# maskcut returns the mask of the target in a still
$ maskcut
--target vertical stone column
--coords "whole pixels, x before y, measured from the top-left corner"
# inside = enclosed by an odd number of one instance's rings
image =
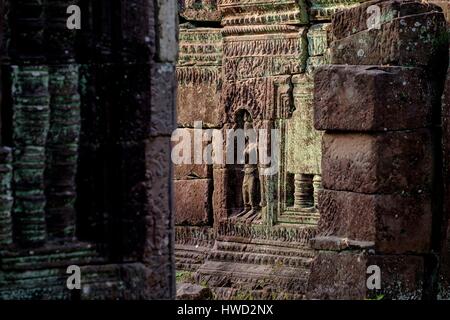
[[[313,179],[314,199],[314,205],[317,209],[318,205],[319,194],[323,187],[322,186],[322,179],[321,175],[314,175]]]
[[[46,217],[49,235],[53,237],[69,238],[74,236],[75,226],[75,216],[74,203],[76,196],[75,178],[77,167],[79,134],[80,128],[80,100],[78,92],[78,65],[63,65],[50,66],[50,77],[49,88],[51,96],[50,103],[50,126],[46,146],[46,156],[45,191],[47,200],[46,211]]]
[[[439,147],[434,139],[437,134],[434,124],[438,107],[435,103],[439,74],[432,72],[433,68],[446,65],[448,57],[445,53],[446,43],[437,41],[446,33],[444,16],[435,7],[413,2],[384,1],[379,3],[382,14],[392,17],[383,22],[379,30],[365,30],[366,25],[362,23],[368,4],[338,13],[333,18],[332,31],[331,60],[334,65],[320,68],[315,75],[314,115],[316,128],[325,131],[322,143],[322,176],[324,190],[320,191],[319,206],[321,213],[317,235],[312,242],[315,249],[320,250],[313,264],[308,287],[308,298],[335,299],[359,299],[372,298],[382,294],[385,298],[404,299],[420,299],[428,295],[427,263],[432,251],[432,224],[440,199],[435,197],[436,185],[435,174],[436,166],[434,153],[439,152]],[[367,286],[367,277],[373,274],[369,267],[380,268],[380,288]],[[426,34],[428,39],[423,39],[419,34]],[[388,39],[398,39],[395,43]]]
[[[23,245],[40,245],[47,239],[44,207],[46,202],[44,192],[45,146],[49,123],[49,93],[48,89],[49,79],[48,68],[45,64],[46,60],[44,46],[45,7],[40,0],[22,0],[11,2],[10,26],[11,32],[10,53],[12,66],[12,92],[13,104],[12,108],[13,116],[12,122],[13,166],[14,204],[13,215],[14,240]]]
[[[13,213],[15,238],[18,243],[29,245],[42,244],[47,238],[45,217],[45,207],[46,201],[44,191],[45,147],[49,125],[49,98],[48,85],[49,79],[48,68],[43,66],[15,66],[13,70],[13,96],[14,100],[13,115],[14,173],[13,177],[14,187],[14,209]]]

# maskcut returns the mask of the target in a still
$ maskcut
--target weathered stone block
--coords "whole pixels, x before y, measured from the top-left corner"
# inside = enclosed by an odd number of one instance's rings
[[[431,95],[424,71],[418,68],[371,66],[350,66],[332,65],[319,68],[315,74],[314,99],[314,118],[316,130],[325,130],[374,131],[409,129],[430,126],[432,109],[431,102]]]
[[[191,180],[174,180],[175,196],[175,210],[176,224],[203,225],[210,224],[211,222],[212,181],[209,179],[195,179]]]
[[[365,193],[383,193],[426,192],[430,190],[431,182],[432,163],[431,136],[429,130],[424,129],[413,131],[406,131],[379,133],[370,135],[354,133],[348,134],[336,133],[324,135],[322,143],[322,178],[324,189],[342,190]]]
[[[304,75],[296,75],[292,77],[294,102],[295,110],[292,114],[291,118],[287,120],[286,142],[287,164],[287,171],[295,173],[304,173],[315,174],[320,173],[321,144],[322,132],[315,130],[313,123],[313,83],[309,76]]]
[[[231,195],[228,191],[230,179],[228,171],[225,169],[218,168],[214,168],[213,175],[214,188],[213,197],[213,205],[214,219],[214,223],[217,224],[222,220],[227,219],[229,214],[229,202],[228,197]]]
[[[149,211],[145,218],[147,227],[146,239],[144,257],[147,260],[160,255],[171,256],[173,248],[170,245],[173,234],[174,224],[173,195],[173,190],[172,163],[170,157],[171,150],[170,137],[158,137],[150,139],[146,147],[146,167],[148,206]]]
[[[212,298],[213,296],[211,290],[209,288],[194,284],[188,283],[180,283],[177,287],[177,300],[208,300]]]
[[[195,121],[202,121],[205,127],[221,127],[224,121],[225,111],[220,99],[221,89],[221,67],[179,67],[177,70],[177,76],[179,85],[177,95],[177,121],[179,126],[188,127],[193,127]]]
[[[307,299],[332,299],[363,300],[368,298],[373,299],[382,294],[383,299],[420,300],[423,294],[424,260],[421,256],[391,255],[368,255],[367,253],[349,252],[320,252],[314,261],[311,268],[312,272],[309,279],[307,294]],[[368,267],[373,265],[378,266],[381,271],[381,290],[368,290],[367,283],[368,277],[374,272],[367,274]]]
[[[381,25],[381,29],[364,30],[348,37],[333,41],[330,46],[331,52],[331,64],[337,64],[364,65],[376,65],[385,64],[401,66],[418,66],[436,69],[448,60],[448,55],[447,26],[444,16],[440,11],[398,18]]]
[[[367,194],[329,190],[321,190],[319,197],[319,208],[321,215],[318,227],[318,233],[313,242],[313,248],[324,250],[336,250],[359,245],[371,247],[378,253],[389,254],[424,253],[430,250],[432,218],[431,198],[429,194],[409,195],[389,195]]]

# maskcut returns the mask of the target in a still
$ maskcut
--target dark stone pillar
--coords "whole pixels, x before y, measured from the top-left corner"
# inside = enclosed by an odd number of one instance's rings
[[[76,197],[75,177],[77,169],[78,145],[80,130],[80,96],[78,92],[79,76],[79,68],[75,61],[75,39],[76,31],[67,29],[66,24],[67,17],[66,10],[69,5],[77,3],[73,1],[49,0],[46,7],[46,17],[45,42],[47,53],[47,61],[49,65],[50,120],[49,131],[46,144],[46,169],[45,173],[46,217],[48,232],[50,237],[67,238],[73,238],[75,234],[75,213],[74,204]]]

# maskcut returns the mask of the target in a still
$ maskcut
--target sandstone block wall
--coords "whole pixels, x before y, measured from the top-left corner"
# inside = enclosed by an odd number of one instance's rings
[[[315,76],[314,116],[316,128],[326,130],[322,142],[322,173],[324,189],[319,196],[320,218],[317,235],[313,240],[313,245],[319,252],[311,268],[307,297],[327,299],[357,299],[374,298],[381,295],[385,298],[400,299],[421,299],[435,295],[432,278],[433,268],[429,266],[437,249],[433,240],[437,231],[433,226],[441,217],[442,191],[440,152],[440,96],[443,80],[442,73],[435,70],[447,68],[448,56],[446,37],[446,24],[444,16],[438,7],[413,1],[373,1],[336,14],[332,22],[331,65],[320,69]],[[366,30],[362,18],[368,6],[378,3],[386,19],[379,29]],[[381,287],[374,290],[366,285],[368,267],[374,265],[381,269]],[[389,41],[391,46],[383,45],[383,41]],[[391,64],[387,67],[378,65]]]
[[[0,299],[169,299],[175,296],[173,192],[170,136],[175,128],[175,104],[176,86],[175,65],[178,50],[176,1],[137,1],[101,2],[88,0],[72,1],[24,1],[1,1],[1,16],[1,145],[0,159]],[[74,4],[80,5],[82,21],[81,31],[66,28],[67,7]],[[70,291],[66,285],[67,276],[66,269],[70,264],[81,267],[81,290]]]
[[[192,133],[196,121],[202,121],[203,128],[214,128],[222,131],[243,128],[244,116],[251,119],[254,128],[280,130],[280,159],[274,176],[261,176],[262,165],[258,169],[258,186],[261,192],[260,211],[256,220],[236,218],[243,209],[243,187],[244,174],[242,165],[223,164],[207,165],[203,164],[175,165],[176,254],[179,273],[191,272],[198,282],[208,283],[218,297],[227,298],[247,294],[253,297],[267,297],[270,290],[277,297],[300,298],[304,295],[309,267],[313,254],[308,242],[315,233],[319,213],[317,208],[319,191],[322,187],[321,168],[321,132],[313,127],[313,73],[318,66],[329,63],[329,28],[332,14],[364,1],[249,1],[233,0],[192,2],[187,0],[180,3],[180,54],[177,66],[178,91],[177,122],[179,128]],[[264,288],[258,287],[258,283],[264,283]]]

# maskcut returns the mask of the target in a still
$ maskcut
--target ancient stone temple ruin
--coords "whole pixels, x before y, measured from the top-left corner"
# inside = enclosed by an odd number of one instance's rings
[[[449,1],[440,0],[94,0],[1,0],[0,5],[0,126],[0,299],[175,299],[178,288],[207,288],[200,297],[218,299],[450,299],[450,136]],[[68,27],[69,6],[78,6],[81,13],[81,29]],[[367,286],[368,271],[381,269],[381,289]],[[257,149],[249,136],[240,142],[236,132],[258,132]],[[79,268],[81,287],[70,287],[69,276]],[[243,157],[228,159],[228,147],[238,150],[241,142]],[[270,161],[248,161],[255,155],[267,155]],[[187,291],[180,290],[178,297],[193,298]],[[189,148],[179,148],[183,141]]]
[[[202,129],[195,126],[198,121],[203,128],[216,128],[224,133],[229,129],[242,129],[250,123],[256,129],[277,129],[280,134],[279,158],[274,175],[263,175],[261,166],[252,169],[245,165],[209,164],[175,165],[176,252],[177,270],[190,272],[198,282],[208,284],[219,298],[246,297],[268,298],[273,297],[300,298],[304,292],[310,264],[314,254],[309,245],[309,239],[314,236],[318,218],[317,195],[321,187],[320,148],[321,134],[312,127],[312,75],[315,67],[327,61],[327,31],[332,12],[346,4],[321,7],[319,3],[312,15],[305,1],[227,1],[194,3],[186,1],[181,4],[180,19],[180,52],[177,67],[178,90],[177,120],[178,126],[188,131]]]
[[[443,227],[446,223],[444,181],[448,179],[442,170],[447,160],[445,128],[442,136],[441,126],[446,110],[441,101],[448,61],[447,24],[449,5],[447,1],[353,1],[253,1],[224,0],[220,1],[180,1],[180,52],[177,67],[178,92],[177,97],[178,127],[194,136],[196,130],[215,128],[224,133],[231,128],[244,128],[248,122],[255,128],[277,129],[280,133],[280,152],[275,175],[262,175],[263,165],[249,171],[248,165],[230,164],[175,164],[176,265],[178,282],[190,281],[210,287],[217,298],[313,298],[325,299],[382,297],[423,299],[449,293],[432,275],[448,269],[441,262],[448,256]],[[366,288],[367,268],[373,264],[383,270],[385,291],[371,291]],[[249,206],[246,196],[253,193],[256,205]],[[374,13],[379,19],[374,23],[370,17]]]

